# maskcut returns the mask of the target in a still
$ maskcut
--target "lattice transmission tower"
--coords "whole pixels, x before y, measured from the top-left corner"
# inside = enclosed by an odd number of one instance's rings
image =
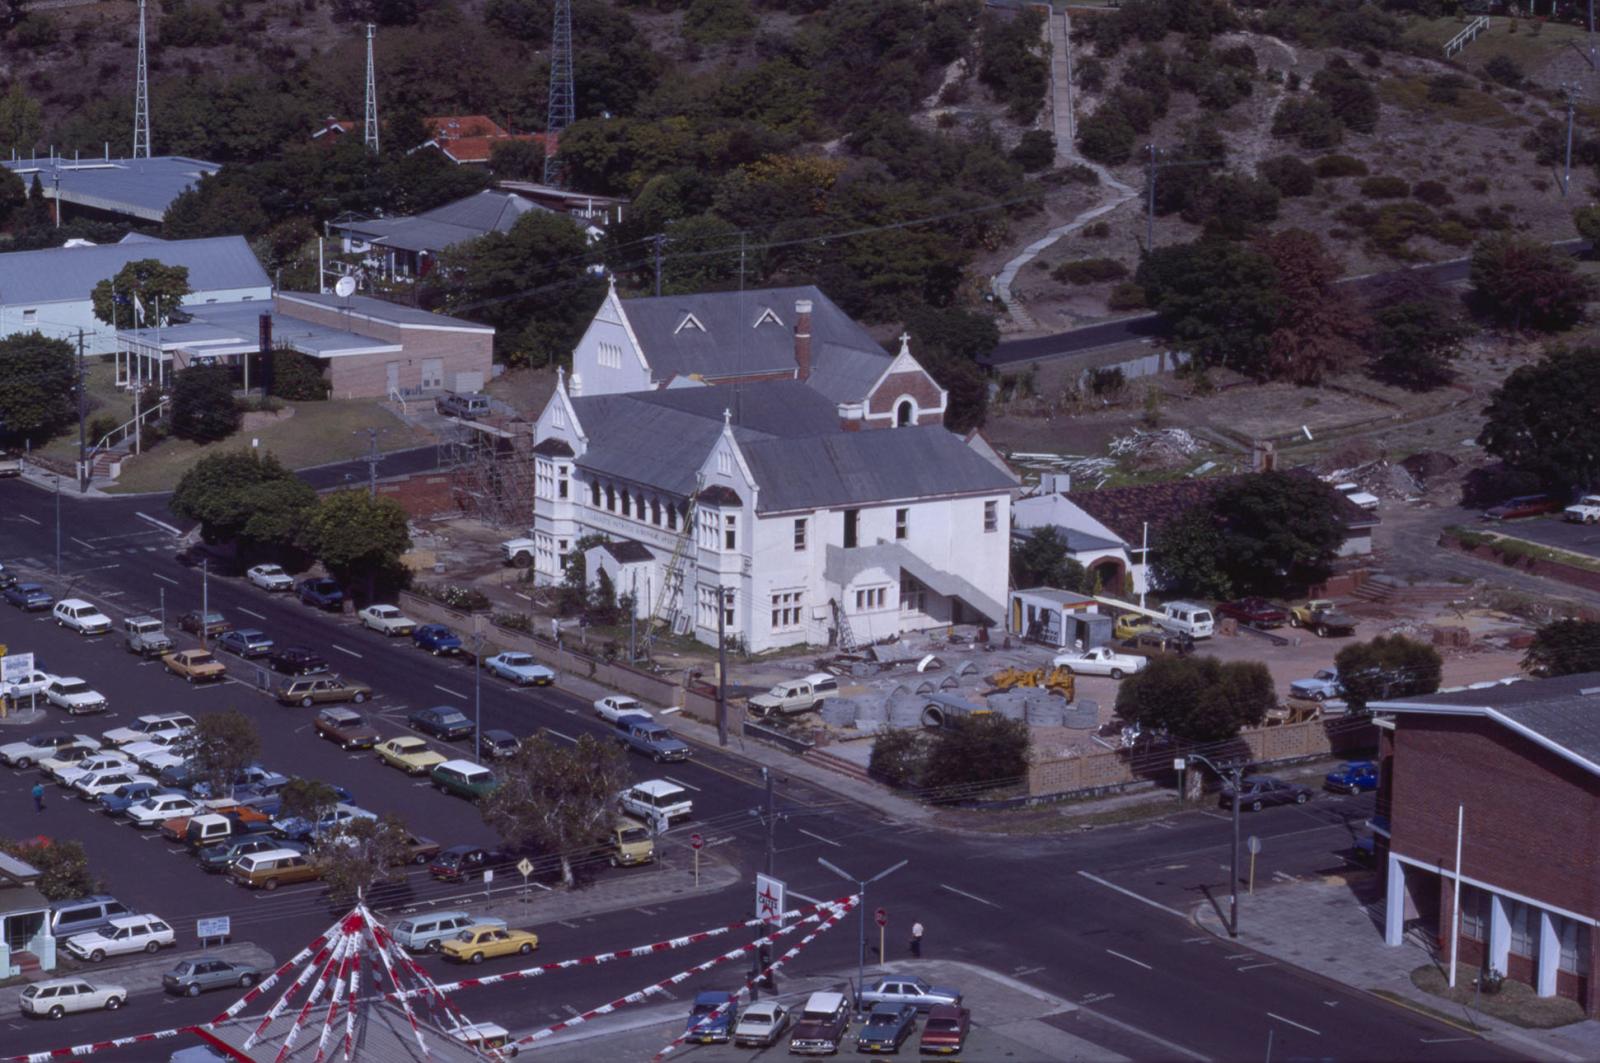
[[[375,75],[374,49],[375,25],[368,22],[366,26],[366,61],[364,123],[364,143],[367,149],[376,154],[379,150],[379,131]]]
[[[137,52],[136,91],[132,158],[151,158],[150,112],[147,73],[146,10],[145,0],[139,0],[139,18]]]
[[[554,186],[561,182],[558,140],[561,133],[575,121],[575,99],[573,75],[571,0],[556,0],[551,52],[549,102],[545,144],[547,152],[544,171],[544,184]]]

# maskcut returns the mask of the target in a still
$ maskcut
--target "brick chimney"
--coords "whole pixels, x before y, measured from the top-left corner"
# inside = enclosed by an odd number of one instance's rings
[[[801,299],[795,302],[796,319],[795,324],[795,358],[797,366],[797,380],[807,381],[811,372],[811,317],[813,305],[811,300]]]

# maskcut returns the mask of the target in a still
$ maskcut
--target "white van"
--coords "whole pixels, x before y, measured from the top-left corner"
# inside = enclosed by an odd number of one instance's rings
[[[470,927],[488,925],[503,929],[508,927],[503,919],[484,917],[475,917],[464,911],[443,911],[431,913],[413,915],[394,924],[392,935],[395,941],[409,950],[438,952],[440,942]]]
[[[1210,638],[1214,633],[1214,617],[1209,607],[1192,602],[1180,601],[1166,602],[1163,608],[1165,614],[1157,621],[1161,626],[1187,635],[1194,639]]]

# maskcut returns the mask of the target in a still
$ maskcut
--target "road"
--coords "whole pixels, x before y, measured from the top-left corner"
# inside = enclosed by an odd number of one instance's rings
[[[866,905],[891,911],[891,940],[902,941],[913,918],[925,923],[928,954],[980,963],[1084,1006],[1072,1031],[1112,1051],[1139,1058],[1230,1059],[1258,1055],[1272,1032],[1275,1057],[1473,1059],[1506,1056],[1489,1042],[1434,1044],[1452,1031],[1416,1014],[1281,965],[1255,967],[1198,931],[1186,914],[1208,891],[1225,893],[1228,823],[1209,809],[1186,811],[1151,823],[1059,837],[956,834],[900,824],[801,780],[782,780],[774,861],[797,899],[837,897],[849,888],[815,862],[819,856],[868,876],[905,859],[908,866],[871,888]],[[112,636],[84,640],[40,617],[0,610],[0,642],[39,654],[43,666],[82,676],[109,696],[114,716],[70,721],[95,734],[146,711],[239,708],[258,722],[266,765],[340,782],[368,809],[400,813],[415,830],[447,844],[492,837],[471,806],[313,737],[307,710],[282,708],[248,683],[253,670],[235,663],[229,683],[196,689],[128,656]],[[0,806],[9,824],[81,838],[111,893],[174,921],[183,947],[194,947],[193,918],[229,913],[236,933],[285,958],[327,925],[331,909],[316,885],[252,895],[200,872],[175,846],[94,815],[85,805],[55,795],[46,814],[34,815],[26,792],[34,777],[0,769]],[[27,484],[0,483],[0,534],[6,563],[100,604],[115,617],[165,606],[169,617],[200,605],[202,574],[173,562],[171,532],[122,514],[123,503],[63,501],[65,582],[53,582],[53,498]],[[309,642],[378,692],[366,708],[384,733],[400,733],[406,708],[445,703],[472,712],[476,673],[231,579],[208,579],[209,606],[285,641]],[[663,839],[669,855],[695,830],[747,876],[764,864],[766,832],[753,814],[765,798],[754,766],[715,749],[699,748],[693,761],[663,769],[634,758],[635,775],[674,778],[692,789],[696,820]],[[459,1002],[473,1016],[525,1030],[654,981],[711,954],[669,953],[540,979],[536,994],[520,983],[471,990]],[[635,945],[731,921],[748,913],[748,885],[727,891],[574,921],[535,924],[546,960]],[[1306,875],[1338,863],[1371,799],[1331,797],[1254,816],[1251,830],[1269,842],[1273,871]],[[221,998],[167,1001],[147,993],[118,1014],[75,1015],[53,1025],[0,1017],[9,1051],[34,1050],[210,1018]],[[482,725],[568,737],[604,731],[582,701],[559,688],[529,691],[482,679]],[[803,955],[807,972],[844,971],[855,964],[855,934],[842,927]],[[413,873],[399,902],[414,904],[461,893]],[[708,976],[680,987],[680,994],[724,984]],[[429,959],[435,977],[455,974]],[[653,874],[648,868],[606,874]]]
[[[1113,345],[1156,336],[1161,333],[1160,318],[1154,314],[1144,314],[1044,336],[1006,341],[999,344],[984,364],[997,367],[1021,362],[1062,358]],[[1467,280],[1470,269],[1470,259],[1464,258],[1343,279],[1340,283],[1361,288],[1374,287],[1394,277],[1409,273],[1430,278],[1442,284],[1454,284]],[[1578,256],[1589,248],[1586,240],[1555,241],[1553,247]]]

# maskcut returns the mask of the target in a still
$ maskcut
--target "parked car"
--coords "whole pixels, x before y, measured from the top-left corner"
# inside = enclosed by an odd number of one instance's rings
[[[304,841],[358,818],[373,819],[377,818],[372,812],[342,802],[315,820],[304,817],[292,817],[273,819],[271,826],[273,832],[291,841]]]
[[[121,767],[92,772],[74,779],[71,787],[83,801],[95,801],[102,796],[112,794],[122,786],[143,783],[154,784],[156,780],[139,772],[136,767]]]
[[[1486,509],[1481,516],[1488,520],[1503,520],[1518,519],[1562,511],[1563,505],[1550,495],[1537,494],[1513,497]]]
[[[408,723],[412,728],[445,740],[451,741],[471,735],[474,729],[472,722],[460,711],[447,706],[437,706],[412,711],[407,718]]]
[[[88,772],[104,770],[115,767],[128,767],[132,764],[116,751],[101,751],[79,746],[64,746],[40,762],[40,773],[62,785],[68,785],[79,776]]]
[[[1307,787],[1268,776],[1248,776],[1242,779],[1240,793],[1236,796],[1232,786],[1225,786],[1220,792],[1220,805],[1231,808],[1237,799],[1241,808],[1259,811],[1265,806],[1294,803],[1303,804],[1310,800],[1313,792]]]
[[[57,731],[36,733],[24,740],[0,746],[0,763],[20,769],[26,769],[66,747],[76,746],[88,749],[100,749],[100,742],[86,735]]]
[[[49,674],[35,668],[25,673],[18,672],[12,679],[0,683],[0,696],[11,698],[14,702],[33,699],[43,694],[51,678]]]
[[[531,931],[510,929],[491,925],[475,925],[442,942],[439,951],[443,958],[453,961],[480,964],[487,959],[516,954],[529,955],[538,948],[539,938]]]
[[[159,657],[171,652],[174,646],[170,637],[165,631],[161,620],[153,616],[141,615],[124,619],[124,645],[129,652],[141,657]]]
[[[789,1044],[789,1054],[824,1055],[837,1053],[849,1026],[850,1008],[843,994],[835,992],[812,992],[795,1019]]]
[[[1353,633],[1356,623],[1354,618],[1338,610],[1330,599],[1311,599],[1303,605],[1290,609],[1289,623],[1291,627],[1309,629],[1320,638]]]
[[[46,926],[59,943],[75,935],[103,928],[115,918],[135,914],[113,896],[104,894],[97,894],[68,901],[58,902],[51,907]]]
[[[1290,685],[1290,696],[1295,698],[1318,701],[1342,697],[1344,691],[1336,668],[1319,669],[1311,678],[1292,681]]]
[[[207,613],[197,609],[191,609],[178,620],[178,626],[193,635],[208,639],[215,638],[224,632],[233,630],[233,624],[219,612],[214,611]]]
[[[636,817],[657,833],[665,832],[671,825],[687,820],[692,817],[692,801],[683,788],[664,780],[645,780],[621,792],[618,797],[619,806],[623,811]]]
[[[123,755],[154,775],[158,774],[161,767],[180,758],[180,749],[185,743],[187,734],[162,734],[153,735],[148,739],[117,747]]]
[[[970,1029],[970,1010],[954,1005],[938,1005],[930,1010],[919,1041],[919,1054],[953,1054],[961,1051]]]
[[[1120,640],[1133,637],[1138,634],[1158,629],[1154,617],[1136,613],[1126,612],[1117,616],[1113,628],[1113,637]]]
[[[1072,651],[1056,655],[1052,662],[1053,667],[1065,669],[1072,674],[1109,676],[1114,679],[1141,672],[1149,663],[1145,657],[1119,653],[1109,647],[1102,646],[1079,652]]]
[[[445,762],[449,758],[433,749],[424,739],[413,736],[401,736],[378,743],[375,748],[376,754],[384,763],[402,770],[411,775],[425,775],[436,765]]]
[[[1263,598],[1257,597],[1246,597],[1232,601],[1219,604],[1214,611],[1217,616],[1236,620],[1239,624],[1263,629],[1281,626],[1288,622],[1288,612],[1283,608]]]
[[[733,1043],[739,1047],[769,1047],[775,1045],[787,1029],[791,1018],[789,1010],[777,1001],[769,998],[751,1002],[740,1014],[733,1030]]]
[[[26,1016],[60,1019],[66,1014],[94,1010],[115,1011],[125,1003],[128,995],[126,988],[118,984],[92,982],[82,978],[68,977],[36,982],[23,989],[19,1004],[21,1013]]]
[[[1380,772],[1378,765],[1369,760],[1346,761],[1325,776],[1324,788],[1331,791],[1353,794],[1363,791],[1377,790],[1379,784]]]
[[[1195,649],[1195,642],[1192,637],[1178,632],[1149,630],[1118,642],[1116,648],[1122,654],[1146,658],[1191,655]]]
[[[226,665],[207,650],[201,649],[188,649],[166,655],[161,660],[167,671],[191,684],[208,681],[220,681],[226,677]]]
[[[510,854],[501,850],[475,845],[456,845],[444,849],[430,861],[429,872],[433,877],[446,881],[460,881],[485,869],[505,864],[510,860]]]
[[[109,956],[130,954],[142,951],[154,954],[161,948],[176,945],[176,933],[166,921],[152,915],[130,915],[113,918],[106,927],[68,938],[65,950],[79,959],[99,963]]]
[[[278,564],[259,564],[249,569],[246,574],[248,581],[256,587],[272,592],[286,592],[293,589],[294,582],[291,576]]]
[[[857,1036],[857,1053],[897,1053],[900,1047],[915,1031],[917,1009],[911,1004],[894,1005],[881,1003],[873,1006]]]
[[[325,708],[318,713],[314,723],[315,729],[320,736],[337,743],[344,749],[372,749],[377,743],[379,736],[362,714],[349,708]]]
[[[157,781],[139,781],[125,784],[108,794],[102,794],[96,803],[100,812],[113,817],[124,814],[130,806],[153,795],[164,794],[178,795],[179,791],[164,789]]]
[[[318,704],[347,701],[360,704],[366,701],[372,694],[372,689],[365,684],[343,678],[335,674],[326,673],[287,679],[277,691],[276,698],[281,704],[308,707]]]
[[[441,853],[442,847],[439,843],[429,838],[407,832],[404,841],[405,850],[404,862],[420,866],[427,865]]]
[[[329,666],[326,659],[308,648],[296,644],[277,648],[267,656],[267,663],[272,669],[280,673],[296,676],[315,674],[327,671]]]
[[[266,656],[271,653],[275,645],[274,640],[257,628],[241,628],[225,632],[216,641],[216,647],[246,659],[253,659]]]
[[[1209,638],[1214,634],[1215,624],[1214,617],[1209,607],[1189,601],[1170,601],[1162,605],[1162,616],[1156,621],[1160,626],[1186,634],[1195,639]]]
[[[228,866],[227,873],[236,885],[272,892],[281,886],[315,881],[321,877],[321,870],[309,856],[303,852],[281,847],[240,856]]]
[[[802,679],[779,682],[766,692],[747,698],[747,709],[753,715],[762,717],[795,715],[820,708],[822,702],[838,695],[837,678],[827,673],[815,673]]]
[[[156,793],[129,806],[125,815],[135,827],[143,829],[155,829],[168,819],[179,816],[192,816],[201,810],[201,806],[189,797],[180,794],[166,793]]]
[[[674,736],[666,727],[646,716],[626,715],[617,719],[614,723],[616,740],[624,747],[651,757],[656,763],[684,761],[690,758],[692,751],[688,744]]]
[[[389,637],[410,635],[417,626],[416,621],[406,616],[395,605],[377,604],[368,606],[360,610],[357,615],[363,627],[376,631]]]
[[[940,1004],[960,1005],[963,996],[958,989],[934,986],[918,976],[891,975],[882,978],[858,994],[857,1003],[858,1009],[878,1004],[910,1004],[919,1011],[927,1011]]]
[[[491,674],[509,680],[519,686],[547,686],[554,682],[555,676],[552,670],[538,663],[531,654],[516,652],[504,652],[485,659],[482,664],[483,668]]]
[[[1600,521],[1600,494],[1589,494],[1581,497],[1577,503],[1566,507],[1563,511],[1563,520],[1574,523],[1593,524]]]
[[[505,930],[507,925],[503,919],[472,915],[463,911],[440,911],[413,914],[392,925],[392,935],[395,941],[408,950],[438,952],[443,941],[473,927],[482,926]]]
[[[181,961],[170,971],[163,974],[162,987],[166,993],[181,996],[197,996],[204,992],[217,989],[248,989],[262,978],[261,970],[251,965],[210,957],[202,957]]]
[[[17,608],[27,611],[37,611],[51,608],[55,598],[41,585],[34,582],[24,582],[14,584],[3,591],[4,600]]]
[[[0,591],[15,585],[18,581],[17,575],[3,564],[0,564]]]
[[[623,716],[642,716],[648,719],[652,717],[650,711],[638,700],[625,695],[611,695],[596,700],[593,704],[597,715],[604,721],[614,723]]]
[[[484,757],[491,759],[509,759],[521,750],[521,740],[511,732],[501,729],[487,729],[482,734],[480,740]]]
[[[202,848],[197,853],[198,863],[202,870],[211,873],[225,873],[234,861],[246,855],[280,849],[289,849],[301,852],[306,851],[301,844],[261,834],[234,837]]]
[[[430,778],[435,788],[443,792],[475,801],[484,800],[502,785],[491,770],[468,760],[456,759],[436,765],[430,772]]]
[[[655,856],[653,835],[644,824],[628,816],[619,816],[608,831],[599,840],[598,855],[606,857],[611,867],[634,866],[652,862]]]
[[[156,735],[185,735],[195,726],[195,720],[184,712],[140,715],[132,724],[103,732],[102,737],[106,745],[121,746],[148,740]]]
[[[519,568],[529,568],[534,564],[538,546],[535,540],[523,537],[519,537],[501,542],[500,547],[504,563]]]
[[[345,594],[334,579],[326,577],[305,579],[298,584],[297,591],[300,602],[325,610],[332,611],[342,608]]]
[[[107,698],[89,686],[85,680],[75,677],[52,676],[44,691],[47,700],[53,705],[66,711],[71,715],[78,715],[105,712],[108,708]]]
[[[110,631],[113,625],[111,619],[90,602],[76,598],[67,598],[56,603],[51,612],[58,626],[72,630],[79,634],[88,636],[102,634]]]
[[[436,411],[443,416],[457,417],[464,420],[474,420],[489,414],[491,409],[489,397],[475,393],[462,393],[447,391],[436,399]]]
[[[725,991],[703,991],[696,994],[685,1027],[685,1042],[707,1044],[728,1042],[732,1036],[732,1031],[738,1017],[738,1007],[736,997]]]
[[[419,648],[427,651],[436,656],[443,655],[457,655],[462,651],[463,643],[453,630],[442,624],[423,624],[416,627],[412,632],[413,643]]]

